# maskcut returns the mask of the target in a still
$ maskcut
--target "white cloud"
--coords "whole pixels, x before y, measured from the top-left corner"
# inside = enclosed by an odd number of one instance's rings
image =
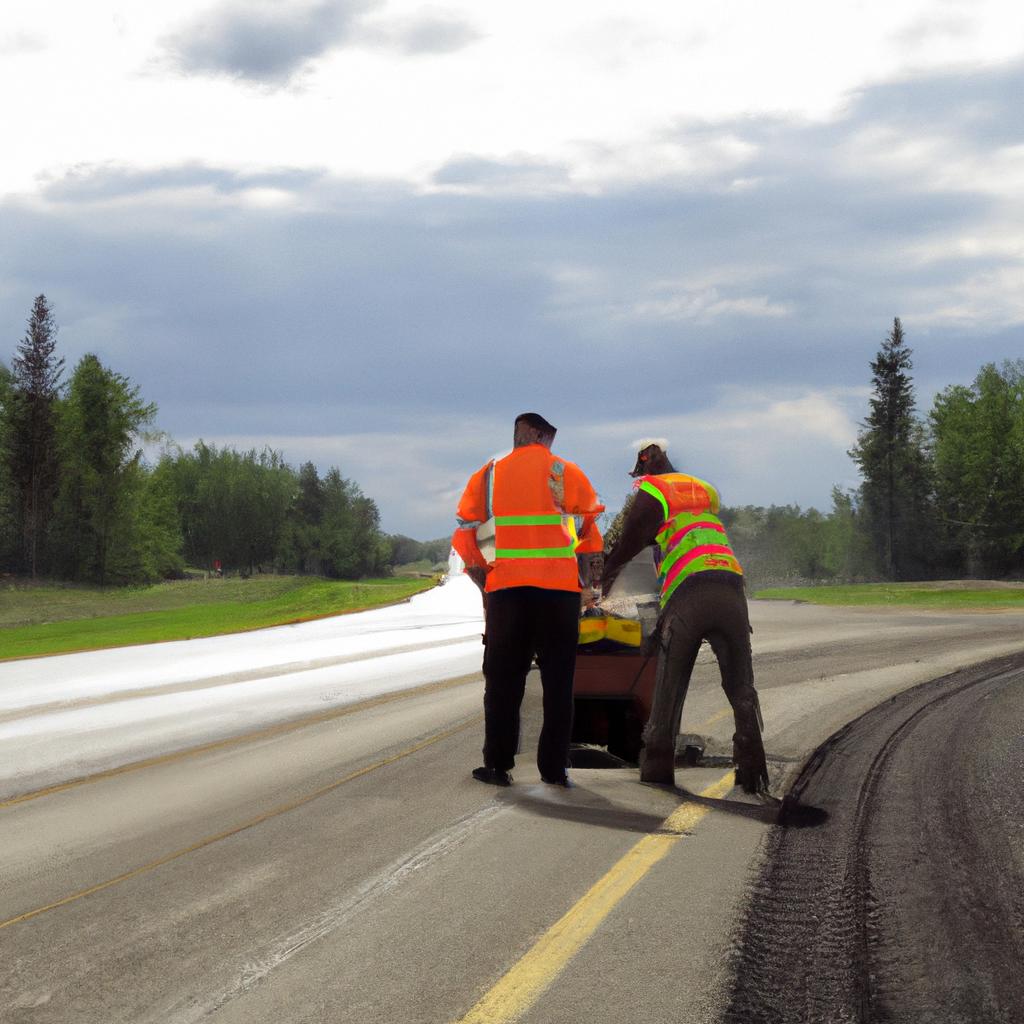
[[[482,37],[473,24],[462,15],[441,9],[424,8],[396,18],[367,19],[357,32],[356,41],[361,45],[386,48],[410,56],[442,55],[455,53],[474,43]]]
[[[964,330],[994,330],[1024,324],[1024,257],[1014,265],[988,268],[946,285],[916,288],[908,297],[907,317],[924,327],[952,327]]]
[[[46,49],[46,39],[42,34],[25,31],[17,31],[0,34],[0,57],[10,58],[37,53]]]
[[[665,436],[669,440],[671,457],[677,469],[709,479],[720,488],[725,504],[798,504],[826,509],[832,485],[848,483],[854,473],[847,452],[857,438],[857,420],[867,405],[868,388],[836,388],[828,391],[745,387],[722,388],[711,406],[693,412],[653,413],[626,420],[594,424],[583,429],[591,452],[610,452],[624,467],[629,458],[629,439],[642,434]],[[685,390],[680,393],[680,406],[686,408]]]
[[[234,166],[274,165],[285,153],[292,164],[322,166],[344,176],[396,178],[428,185],[432,172],[460,153],[503,162],[513,152],[569,168],[570,179],[583,191],[618,182],[683,178],[742,161],[743,152],[672,144],[667,135],[679,124],[779,114],[822,120],[837,115],[855,91],[873,82],[948,65],[990,64],[1020,54],[1024,9],[1008,0],[983,0],[936,9],[932,0],[865,5],[857,0],[798,0],[782,6],[747,0],[726,5],[674,4],[643,0],[626,8],[617,0],[526,0],[510,5],[451,0],[434,9],[416,0],[225,4],[194,0],[168,5],[13,1],[5,6],[5,39],[47,46],[0,65],[0,90],[29,100],[7,108],[7,136],[26,139],[41,122],[48,132],[7,154],[0,175],[0,191],[31,189],[35,175],[83,162],[121,161],[152,166],[189,159]],[[184,69],[239,76],[241,82],[172,75],[153,63],[169,37]],[[302,71],[302,88],[268,94],[245,86],[245,81],[285,82]]]

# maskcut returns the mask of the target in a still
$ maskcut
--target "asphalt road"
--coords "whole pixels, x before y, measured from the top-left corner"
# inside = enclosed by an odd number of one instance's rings
[[[434,685],[352,705],[328,717],[316,715],[194,750],[185,749],[0,804],[0,1019],[11,1022],[369,1022],[524,1021],[531,1022],[714,1021],[737,1004],[735,975],[756,880],[774,851],[777,811],[731,791],[724,756],[731,728],[713,664],[703,655],[684,715],[683,730],[708,737],[708,765],[677,771],[677,789],[639,785],[635,769],[575,768],[576,789],[565,791],[540,784],[532,759],[540,700],[532,679],[524,719],[525,746],[510,790],[494,790],[471,780],[481,741],[479,679]],[[774,788],[780,794],[793,783],[811,752],[836,730],[895,693],[980,661],[1024,650],[1024,618],[1017,614],[892,613],[753,603],[755,662]],[[1000,743],[983,729],[975,733],[979,750]],[[1004,726],[1006,749],[1014,749],[1012,727]]]
[[[1020,1019],[1024,998],[1024,654],[960,671],[893,697],[836,734],[814,754],[792,789],[782,816],[783,826],[772,833],[758,878],[751,887],[726,1016],[729,1022],[834,1021],[1007,1024]]]

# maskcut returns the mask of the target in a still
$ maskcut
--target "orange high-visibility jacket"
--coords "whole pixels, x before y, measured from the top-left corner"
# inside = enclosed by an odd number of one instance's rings
[[[534,444],[514,449],[508,456],[488,463],[471,477],[456,510],[459,524],[451,543],[468,567],[487,567],[487,592],[510,587],[529,586],[577,592],[581,590],[576,555],[602,551],[602,539],[595,520],[604,509],[585,474],[574,464],[554,455],[544,445]],[[489,562],[480,551],[476,529],[493,518],[495,553]],[[575,517],[582,517],[578,527]]]

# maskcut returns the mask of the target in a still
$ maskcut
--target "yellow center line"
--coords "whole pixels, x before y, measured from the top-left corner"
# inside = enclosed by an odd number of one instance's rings
[[[558,921],[554,924],[490,991],[473,1006],[457,1024],[505,1024],[516,1019],[529,1009],[558,976],[613,909],[668,851],[709,812],[710,807],[686,802],[678,807],[663,823],[659,830],[643,837]],[[734,787],[734,773],[730,772],[698,794],[701,798],[720,799]]]
[[[206,753],[275,737],[391,703],[448,689],[480,679],[479,672],[469,675],[383,695],[309,715],[299,719],[270,726],[236,736],[129,763],[9,798],[0,802],[0,810],[30,801],[139,770],[168,764]]]
[[[66,905],[140,875],[274,818],[309,803],[347,783],[387,766],[480,723],[484,715],[479,714],[465,722],[429,737],[396,754],[354,771],[339,779],[288,803],[281,805],[215,834],[203,838],[185,847],[51,903],[0,922],[0,930],[17,923],[29,920],[49,911]]]
[[[733,715],[732,707],[728,707],[713,715],[707,719],[692,728],[696,730],[701,730],[710,726],[724,719]]]

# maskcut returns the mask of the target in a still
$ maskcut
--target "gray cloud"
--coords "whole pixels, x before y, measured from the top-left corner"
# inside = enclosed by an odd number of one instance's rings
[[[996,67],[934,75],[911,81],[883,84],[860,93],[849,116],[856,121],[887,124],[914,135],[930,131],[973,144],[1005,146],[1024,143],[1024,119],[1020,115],[1020,98],[1024,93],[1024,64],[1016,62]]]
[[[499,161],[472,156],[452,158],[434,172],[433,178],[434,184],[475,188],[532,191],[554,187],[563,187],[569,184],[568,170],[565,166],[544,161],[527,159],[508,161]]]
[[[433,55],[453,53],[466,48],[482,38],[480,31],[459,17],[438,12],[423,14],[413,19],[393,23],[364,34],[364,40],[411,55]]]
[[[165,42],[165,48],[173,63],[184,73],[224,75],[272,85],[284,85],[311,61],[345,42],[349,37],[357,20],[377,0],[321,0],[300,4],[281,4],[265,0],[231,0],[193,21]]]
[[[0,202],[0,325],[13,352],[34,296],[44,290],[55,304],[69,365],[90,349],[140,384],[145,397],[160,404],[160,425],[179,438],[274,440],[292,461],[335,461],[381,501],[386,528],[426,537],[447,529],[452,492],[487,456],[507,445],[510,419],[533,407],[557,422],[566,455],[581,461],[612,501],[626,491],[623,447],[655,420],[697,470],[717,481],[731,502],[827,504],[830,487],[852,476],[841,431],[861,417],[869,363],[896,314],[904,317],[922,407],[947,383],[970,381],[982,363],[1024,352],[1020,257],[994,247],[967,255],[955,242],[1006,229],[1008,197],[960,185],[924,185],[912,168],[864,159],[857,142],[868,128],[912,140],[925,131],[983,165],[1020,130],[1011,97],[1024,72],[1020,65],[984,74],[884,85],[855,96],[843,116],[831,124],[749,121],[679,127],[675,141],[684,147],[726,136],[749,144],[744,162],[692,181],[584,194],[505,185],[560,173],[544,164],[460,159],[439,171],[438,181],[476,186],[432,194],[342,181],[319,172],[279,170],[253,176],[197,164],[148,173],[104,167],[50,183],[41,202]],[[1005,277],[1008,283],[970,320],[939,316],[949,297]],[[374,438],[416,456],[403,462],[403,486],[421,496],[413,503],[393,498]],[[248,202],[252,188],[280,189],[296,196],[296,204],[268,210]]]
[[[228,196],[256,188],[271,188],[289,191],[306,191],[325,176],[325,172],[312,169],[287,168],[254,172],[244,172],[212,167],[197,162],[172,167],[144,170],[118,165],[104,167],[84,166],[42,183],[42,196],[54,202],[78,203],[108,200],[129,200],[155,192],[178,193],[193,190],[206,190]]]

